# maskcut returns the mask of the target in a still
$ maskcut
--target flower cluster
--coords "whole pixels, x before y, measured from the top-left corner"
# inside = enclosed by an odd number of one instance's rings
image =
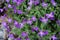
[[[60,30],[59,32],[60,28],[59,25],[60,27],[60,13],[59,15],[60,10],[59,12],[60,8],[59,10],[60,6],[59,8],[60,5],[56,5],[59,4],[58,1],[52,0],[5,0],[4,6],[5,5],[4,7],[0,7],[0,14],[5,14],[1,16],[0,17],[0,22],[3,28],[6,29],[6,30],[8,34],[7,33],[8,37],[7,35],[8,40],[59,40],[60,36],[59,37],[60,33],[59,35]]]
[[[49,13],[51,14],[46,14],[45,17],[41,17],[40,20],[41,21],[45,23],[49,22],[48,21],[48,19],[53,20],[54,20],[54,12]]]

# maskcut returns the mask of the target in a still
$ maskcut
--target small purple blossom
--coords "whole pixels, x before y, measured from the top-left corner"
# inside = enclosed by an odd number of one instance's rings
[[[1,16],[1,19],[4,20],[6,18],[3,16]]]
[[[22,14],[23,13],[22,10],[17,10],[17,14]]]
[[[31,24],[30,25],[32,24],[32,20],[27,20],[27,24]]]
[[[23,0],[13,0],[13,3],[15,3],[19,6],[20,5],[25,1]]]
[[[29,40],[31,39],[27,37],[24,39]]]
[[[42,37],[48,34],[48,31],[44,30],[46,31],[42,31],[42,30],[37,34]]]
[[[32,16],[31,20],[34,21],[36,21],[36,17],[34,16]]]
[[[28,35],[28,33],[26,32],[22,32],[21,35],[23,37],[27,37]]]
[[[12,19],[10,18],[8,18],[8,22],[11,23],[12,21]]]
[[[46,36],[48,33],[48,31],[46,30],[44,32]]]
[[[40,20],[41,22],[46,23],[48,22],[48,19],[44,17],[41,17]]]
[[[11,0],[6,0],[7,3],[11,2],[9,1]]]
[[[4,14],[4,17],[7,17],[7,14]]]
[[[9,34],[8,36],[9,38],[14,39],[14,35],[13,34]]]
[[[28,3],[31,7],[33,5],[31,4],[38,5],[40,3],[39,0],[30,0],[30,2]]]
[[[14,21],[14,25],[18,24],[18,22],[16,21]]]
[[[31,6],[29,6],[28,5],[27,10],[31,10]]]
[[[24,25],[23,23],[19,23],[21,29],[22,27],[23,29]]]
[[[16,0],[12,0],[13,3],[16,3],[18,1]]]
[[[49,5],[47,3],[43,2],[42,5],[42,7],[47,7]]]
[[[21,38],[17,38],[14,40],[23,40]]]
[[[34,3],[34,5],[38,5],[39,4],[39,0],[35,0]]]
[[[55,6],[58,4],[54,1],[56,0],[51,0],[52,5]]]
[[[23,24],[26,24],[27,23],[27,19],[25,17],[22,21]]]
[[[24,24],[23,23],[19,23],[16,21],[14,21],[14,24],[16,28],[23,28],[24,26]]]
[[[39,31],[39,28],[38,27],[34,27],[33,26],[32,31]]]
[[[27,8],[27,10],[30,10],[32,6],[33,2],[34,1],[30,0],[30,2],[28,2],[28,6],[29,5]]]
[[[54,12],[50,12],[50,14],[46,14],[46,17],[50,19],[50,20],[54,20]]]
[[[7,33],[8,32],[9,33],[11,31],[8,25],[6,28]]]
[[[14,8],[14,13],[17,13],[17,9]]]
[[[7,25],[7,23],[6,22],[2,22],[2,26],[6,27]]]
[[[14,21],[14,24],[16,28],[20,28],[20,26],[18,22],[16,21]]]
[[[51,39],[56,40],[57,40],[57,38],[54,34],[51,38]]]
[[[8,8],[12,8],[12,5],[10,4],[8,4]]]
[[[41,37],[42,37],[46,34],[42,31],[41,31],[37,34]]]
[[[33,2],[34,1],[30,0],[31,1],[27,3],[29,4],[27,5],[32,6]]]
[[[3,12],[3,9],[0,9],[0,12]]]
[[[7,32],[10,32],[10,29],[7,23],[8,22],[2,22],[2,25],[4,29],[6,29]]]

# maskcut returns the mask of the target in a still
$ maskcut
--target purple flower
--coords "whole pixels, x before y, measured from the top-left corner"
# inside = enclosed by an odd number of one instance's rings
[[[48,34],[48,31],[44,30],[46,31],[39,30],[41,31],[37,34],[41,37],[42,37]]]
[[[31,24],[30,25],[32,24],[32,20],[27,20],[27,24]]]
[[[48,31],[46,30],[44,32],[46,36],[48,33]]]
[[[7,3],[11,2],[9,1],[11,0],[6,0]]]
[[[36,17],[34,16],[32,16],[31,20],[34,21],[36,21]]]
[[[1,16],[1,19],[4,20],[6,18],[3,16]]]
[[[18,22],[16,21],[14,21],[14,24],[16,28],[20,28],[20,26]]]
[[[23,28],[24,26],[24,24],[23,23],[19,23],[16,21],[14,21],[14,24],[16,28]]]
[[[12,0],[13,3],[16,3],[18,1],[16,0]]]
[[[60,27],[60,20],[57,20],[56,22]]]
[[[23,40],[21,38],[17,38],[14,40]]]
[[[27,10],[30,10],[32,6],[33,2],[34,1],[30,0],[30,2],[28,2],[28,6],[29,5],[27,8]]]
[[[16,5],[12,5],[13,10],[14,9],[18,9],[16,8],[17,6]]]
[[[18,22],[16,21],[14,21],[14,25],[18,24]]]
[[[13,3],[16,3],[18,6],[24,2],[24,0],[13,0]]]
[[[22,27],[23,29],[24,25],[23,23],[19,23],[21,29]]]
[[[47,7],[49,5],[47,3],[43,2],[42,5],[42,7]]]
[[[8,22],[11,23],[12,21],[12,19],[10,18],[8,18]]]
[[[26,24],[27,23],[27,19],[25,17],[22,21],[23,24]]]
[[[46,23],[48,22],[48,19],[44,17],[41,17],[40,20],[41,22]]]
[[[14,35],[13,34],[9,34],[8,36],[9,38],[14,39]]]
[[[8,8],[12,8],[12,5],[10,4],[8,4]]]
[[[38,27],[34,27],[33,26],[32,31],[38,31],[40,29]]]
[[[7,14],[4,14],[4,17],[7,17]]]
[[[31,8],[31,6],[29,6],[28,5],[27,10],[30,10]]]
[[[7,33],[8,32],[9,33],[11,31],[8,25],[6,28]]]
[[[27,37],[27,38],[24,39],[29,40],[31,39]]]
[[[19,6],[21,3],[17,1],[16,4]]]
[[[19,14],[22,14],[23,13],[22,10],[17,10],[18,15]]]
[[[7,23],[6,22],[2,22],[2,25],[4,29],[6,29],[7,32],[10,32],[10,29]]]
[[[45,34],[42,30],[37,34],[41,37],[43,37]]]
[[[50,19],[50,20],[54,20],[54,12],[49,13],[51,14],[46,14],[46,17]]]
[[[23,37],[27,37],[28,35],[28,33],[26,32],[22,32],[21,35]]]
[[[32,6],[33,2],[34,1],[30,0],[31,1],[27,4],[30,6]]]
[[[3,9],[0,9],[0,12],[3,12]]]
[[[7,23],[6,22],[2,22],[2,26],[7,27]]]
[[[56,4],[55,0],[51,0],[52,5],[55,6],[56,6],[57,2]]]
[[[56,40],[57,40],[57,36],[56,38],[54,34],[51,38],[51,39]]]
[[[35,0],[34,3],[34,5],[38,5],[39,4],[39,0]]]

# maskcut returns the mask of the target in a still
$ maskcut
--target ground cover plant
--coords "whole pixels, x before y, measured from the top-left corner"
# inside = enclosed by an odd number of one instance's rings
[[[7,35],[5,40],[60,40],[60,0],[6,0],[3,2],[2,3],[0,7],[0,18],[1,20],[0,21],[2,26],[6,31]]]

